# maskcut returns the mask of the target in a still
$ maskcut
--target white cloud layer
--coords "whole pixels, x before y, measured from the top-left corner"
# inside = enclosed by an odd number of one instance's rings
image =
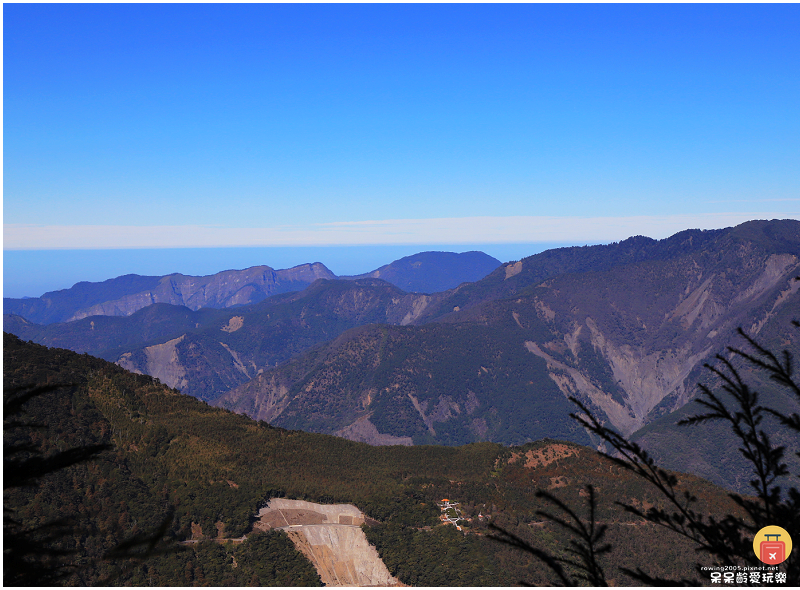
[[[660,239],[686,229],[719,229],[755,219],[800,219],[800,214],[772,213],[717,213],[701,215],[635,216],[625,217],[556,217],[532,216],[443,218],[439,219],[412,219],[329,223],[304,226],[285,226],[258,228],[242,228],[207,226],[130,226],[95,225],[75,226],[10,224],[4,225],[4,250],[174,248],[196,247],[297,246],[438,244],[478,244],[556,242],[581,242],[592,243],[618,241],[634,235],[643,235]]]

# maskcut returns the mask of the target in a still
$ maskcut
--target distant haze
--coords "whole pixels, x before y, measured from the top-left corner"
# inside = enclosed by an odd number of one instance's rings
[[[46,292],[68,288],[80,281],[98,282],[126,274],[153,275],[165,275],[177,272],[188,275],[203,276],[230,269],[241,269],[258,265],[267,265],[277,269],[289,268],[304,263],[321,262],[337,275],[354,275],[369,272],[400,258],[423,251],[439,251],[462,252],[473,250],[482,251],[504,262],[518,259],[555,247],[582,245],[586,243],[535,243],[531,244],[512,244],[368,246],[218,248],[195,248],[112,250],[58,250],[4,251],[3,270],[3,297],[39,297]]]

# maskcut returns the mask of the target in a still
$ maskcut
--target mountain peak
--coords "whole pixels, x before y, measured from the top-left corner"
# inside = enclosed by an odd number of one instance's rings
[[[342,277],[348,279],[379,278],[395,285],[407,292],[428,293],[436,293],[452,289],[463,283],[478,281],[502,265],[500,261],[482,252],[472,251],[461,253],[434,251],[427,251],[404,257],[368,273],[354,276]]]

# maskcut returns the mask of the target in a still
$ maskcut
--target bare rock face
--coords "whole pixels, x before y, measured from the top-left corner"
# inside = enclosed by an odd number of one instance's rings
[[[800,282],[793,279],[800,271],[799,257],[791,254],[755,254],[747,247],[731,253],[727,266],[701,268],[693,259],[662,266],[659,274],[632,267],[621,273],[608,273],[595,289],[582,289],[566,280],[554,279],[543,284],[534,296],[533,306],[539,319],[551,327],[556,338],[548,342],[524,342],[528,351],[546,361],[550,377],[567,396],[577,396],[602,409],[612,424],[624,435],[629,435],[653,419],[653,411],[666,400],[672,400],[666,410],[678,409],[690,398],[692,385],[703,362],[733,339],[735,329],[741,325],[751,337],[758,337],[761,328],[783,308],[797,305]],[[586,358],[596,358],[607,366],[607,378],[601,383],[594,365],[586,362]],[[623,309],[619,302],[625,300],[625,292],[639,296]]]
[[[523,265],[523,261],[521,260],[514,263],[507,264],[505,267],[505,278],[506,280],[510,278],[519,274],[522,270]]]
[[[325,586],[400,586],[400,582],[389,573],[374,547],[370,545],[360,527],[365,521],[364,514],[353,505],[326,505],[297,500],[273,498],[268,505],[259,512],[260,521],[254,527],[261,530],[276,528],[284,529],[295,546],[312,562]]]
[[[363,442],[375,446],[389,446],[393,445],[412,446],[413,442],[412,437],[399,437],[386,434],[380,433],[372,422],[366,416],[359,419],[351,425],[333,433],[337,436],[358,442]]]
[[[228,408],[247,415],[257,420],[271,421],[282,413],[290,401],[288,394],[292,383],[281,376],[273,373],[259,375],[251,381],[226,393],[217,401],[217,405]]]
[[[117,362],[121,367],[135,373],[151,375],[171,387],[179,389],[184,388],[187,384],[185,367],[180,362],[176,348],[179,343],[183,341],[185,335],[161,344],[151,346],[144,348],[145,360],[144,366],[140,366],[133,360],[131,352],[123,354]]]

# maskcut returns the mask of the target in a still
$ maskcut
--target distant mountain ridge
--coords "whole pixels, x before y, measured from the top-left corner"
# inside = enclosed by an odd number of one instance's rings
[[[800,222],[793,220],[749,221],[732,228],[713,230],[688,229],[661,240],[657,240],[643,236],[635,236],[606,245],[567,247],[551,249],[515,262],[506,263],[480,281],[454,288],[427,308],[420,318],[420,322],[429,321],[456,311],[462,312],[485,301],[511,297],[550,278],[563,274],[604,271],[612,268],[640,262],[664,260],[702,250],[724,236],[728,236],[731,244],[747,242],[757,244],[768,253],[797,252],[798,229]]]
[[[489,274],[501,265],[500,261],[482,252],[476,251],[463,252],[465,253],[441,252],[423,252],[402,258],[368,273],[354,276],[342,276],[341,279],[355,279],[378,278],[386,281],[409,293],[437,293],[456,287],[461,284],[478,280]]]
[[[75,321],[90,316],[126,316],[155,303],[182,305],[194,310],[206,307],[221,308],[257,302],[271,295],[303,289],[319,278],[336,278],[322,263],[317,262],[277,271],[268,266],[257,266],[242,270],[227,270],[209,276],[195,277],[176,273],[160,277],[128,275],[98,283],[79,283],[69,289],[46,293],[41,298],[13,299],[4,297],[4,314],[14,314],[36,323],[44,324]]]
[[[256,303],[273,295],[303,290],[318,279],[337,279],[336,275],[320,262],[315,262],[277,271],[265,265],[239,270],[227,270],[212,275],[197,277],[178,273],[162,276],[125,275],[98,283],[80,282],[71,288],[47,293],[38,298],[3,298],[4,314],[12,314],[37,324],[47,324],[76,321],[91,316],[128,316],[145,307],[158,303],[184,306],[195,311],[202,308],[225,308]],[[409,292],[416,291],[430,293],[451,288],[465,282],[478,280],[499,266],[499,261],[481,252],[468,252],[460,254],[448,252],[423,252],[391,263],[365,275],[342,277],[351,280],[379,277]]]

